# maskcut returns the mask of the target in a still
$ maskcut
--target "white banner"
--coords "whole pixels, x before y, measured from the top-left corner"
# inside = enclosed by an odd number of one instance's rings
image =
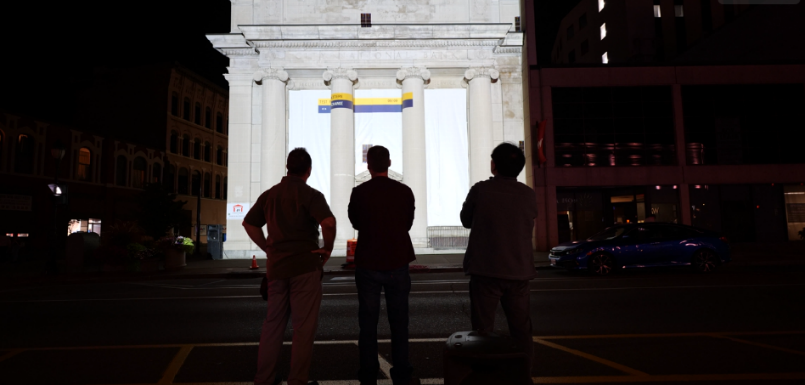
[[[288,151],[298,147],[306,148],[312,159],[312,166],[311,175],[307,183],[312,187],[322,193],[330,205],[330,122],[329,103],[326,109],[320,111],[319,100],[329,100],[331,92],[327,90],[301,90],[289,92],[289,140]]]
[[[466,89],[425,89],[425,116],[429,226],[451,226],[460,225],[459,213],[469,188],[469,176],[466,107]],[[289,141],[288,150],[298,147],[305,147],[312,157],[312,173],[307,184],[323,193],[330,204],[330,109],[324,101],[330,98],[330,90],[300,90],[289,92]],[[402,166],[402,118],[401,109],[393,108],[390,99],[402,99],[402,90],[355,90],[355,175],[367,170],[363,159],[363,144],[382,145],[389,149],[392,162],[391,169],[405,176]]]
[[[427,158],[428,220],[428,226],[460,226],[460,211],[469,189],[469,160],[467,126],[466,89],[426,89],[424,93],[425,103],[426,150]]]

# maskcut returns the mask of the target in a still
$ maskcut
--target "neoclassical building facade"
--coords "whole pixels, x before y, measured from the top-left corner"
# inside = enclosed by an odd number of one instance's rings
[[[417,203],[416,219],[410,233],[415,246],[421,251],[428,248],[428,203],[427,150],[426,115],[436,104],[424,102],[426,90],[452,89],[462,90],[466,148],[466,191],[472,184],[490,177],[490,154],[495,145],[505,141],[521,145],[528,156],[527,113],[524,109],[523,36],[519,26],[520,2],[516,0],[449,0],[420,2],[416,5],[394,0],[384,0],[358,5],[351,1],[334,1],[232,0],[231,33],[207,35],[214,47],[231,60],[226,77],[229,82],[229,165],[226,258],[264,256],[249,239],[241,225],[242,213],[267,189],[279,182],[285,174],[285,159],[289,149],[289,94],[299,90],[322,90],[330,95],[324,106],[329,116],[329,203],[338,223],[335,255],[343,254],[347,239],[356,236],[347,217],[347,207],[352,188],[356,185],[355,151],[362,145],[356,142],[356,113],[361,102],[356,93],[366,90],[383,90],[400,94],[394,100],[401,112],[402,181],[413,190]],[[527,171],[519,177],[525,183]]]

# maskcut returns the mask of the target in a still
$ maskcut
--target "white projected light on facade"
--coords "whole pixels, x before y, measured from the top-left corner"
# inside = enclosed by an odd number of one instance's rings
[[[390,176],[410,186],[416,199],[416,217],[409,235],[419,251],[429,248],[429,227],[460,225],[459,210],[471,185],[490,176],[490,151],[502,141],[516,143],[525,140],[522,33],[515,30],[513,23],[521,6],[518,0],[425,0],[416,7],[399,7],[397,0],[379,0],[371,2],[300,0],[233,0],[231,33],[207,35],[213,46],[231,60],[226,77],[230,86],[228,206],[249,207],[263,191],[278,183],[285,174],[285,157],[292,148],[305,147],[312,154],[313,170],[308,183],[325,195],[337,220],[336,255],[343,255],[347,240],[355,235],[346,213],[352,187],[368,179],[363,151],[369,144],[388,147],[392,160]],[[264,255],[249,239],[237,218],[228,221],[224,258],[240,258]],[[360,26],[360,14],[372,13],[372,24]]]
[[[464,198],[469,190],[469,176],[466,110],[466,89],[442,89],[438,90],[425,90],[425,105],[430,106],[425,112],[426,152],[420,156],[426,160],[427,188],[427,200],[416,205],[427,203],[428,226],[460,226],[459,212]],[[358,179],[368,169],[363,157],[364,145],[381,145],[389,149],[392,161],[391,172],[404,175],[402,152],[402,98],[400,90],[356,90],[354,107],[355,119],[355,174]],[[311,155],[313,163],[311,176],[308,180],[308,184],[323,193],[330,203],[330,125],[329,92],[318,90],[289,91],[288,151],[303,146]]]

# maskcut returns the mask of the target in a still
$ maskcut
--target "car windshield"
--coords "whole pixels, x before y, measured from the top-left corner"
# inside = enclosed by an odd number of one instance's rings
[[[610,240],[620,236],[626,231],[626,227],[611,227],[595,235],[594,235],[587,239],[589,241],[599,241]]]

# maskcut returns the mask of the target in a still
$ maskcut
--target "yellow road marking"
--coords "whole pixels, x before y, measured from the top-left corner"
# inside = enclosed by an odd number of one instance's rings
[[[186,345],[181,348],[177,353],[165,371],[161,379],[158,384],[163,385],[172,384],[175,377],[187,358],[193,348],[193,345]]]
[[[712,334],[711,336],[717,338],[725,339],[745,344],[776,350],[793,354],[801,355],[805,355],[805,352],[795,350],[762,343],[740,339],[723,335],[716,334]]]
[[[568,377],[533,377],[532,380],[535,384],[566,384],[589,383],[613,383],[656,382],[675,382],[698,381],[744,381],[753,380],[758,381],[781,380],[796,380],[805,379],[805,373],[751,373],[749,374],[716,374],[694,375],[661,375],[639,376],[590,376]]]
[[[17,349],[7,352],[7,353],[0,356],[0,362],[1,362],[10,358],[18,354],[24,350],[22,349]]]
[[[776,335],[799,334],[805,334],[805,331],[774,331],[770,332],[702,332],[680,333],[666,333],[662,334],[658,333],[634,334],[617,334],[595,335],[578,335],[556,336],[535,336],[533,337],[545,340],[564,339],[591,339],[624,338],[651,338],[674,337],[694,337],[711,336],[715,334],[720,335],[733,335],[737,336],[742,335]]]
[[[641,377],[650,376],[646,373],[608,360],[596,356],[573,349],[537,338],[534,338],[533,341],[549,347],[564,351],[568,353],[576,355],[613,368],[632,375]]]

